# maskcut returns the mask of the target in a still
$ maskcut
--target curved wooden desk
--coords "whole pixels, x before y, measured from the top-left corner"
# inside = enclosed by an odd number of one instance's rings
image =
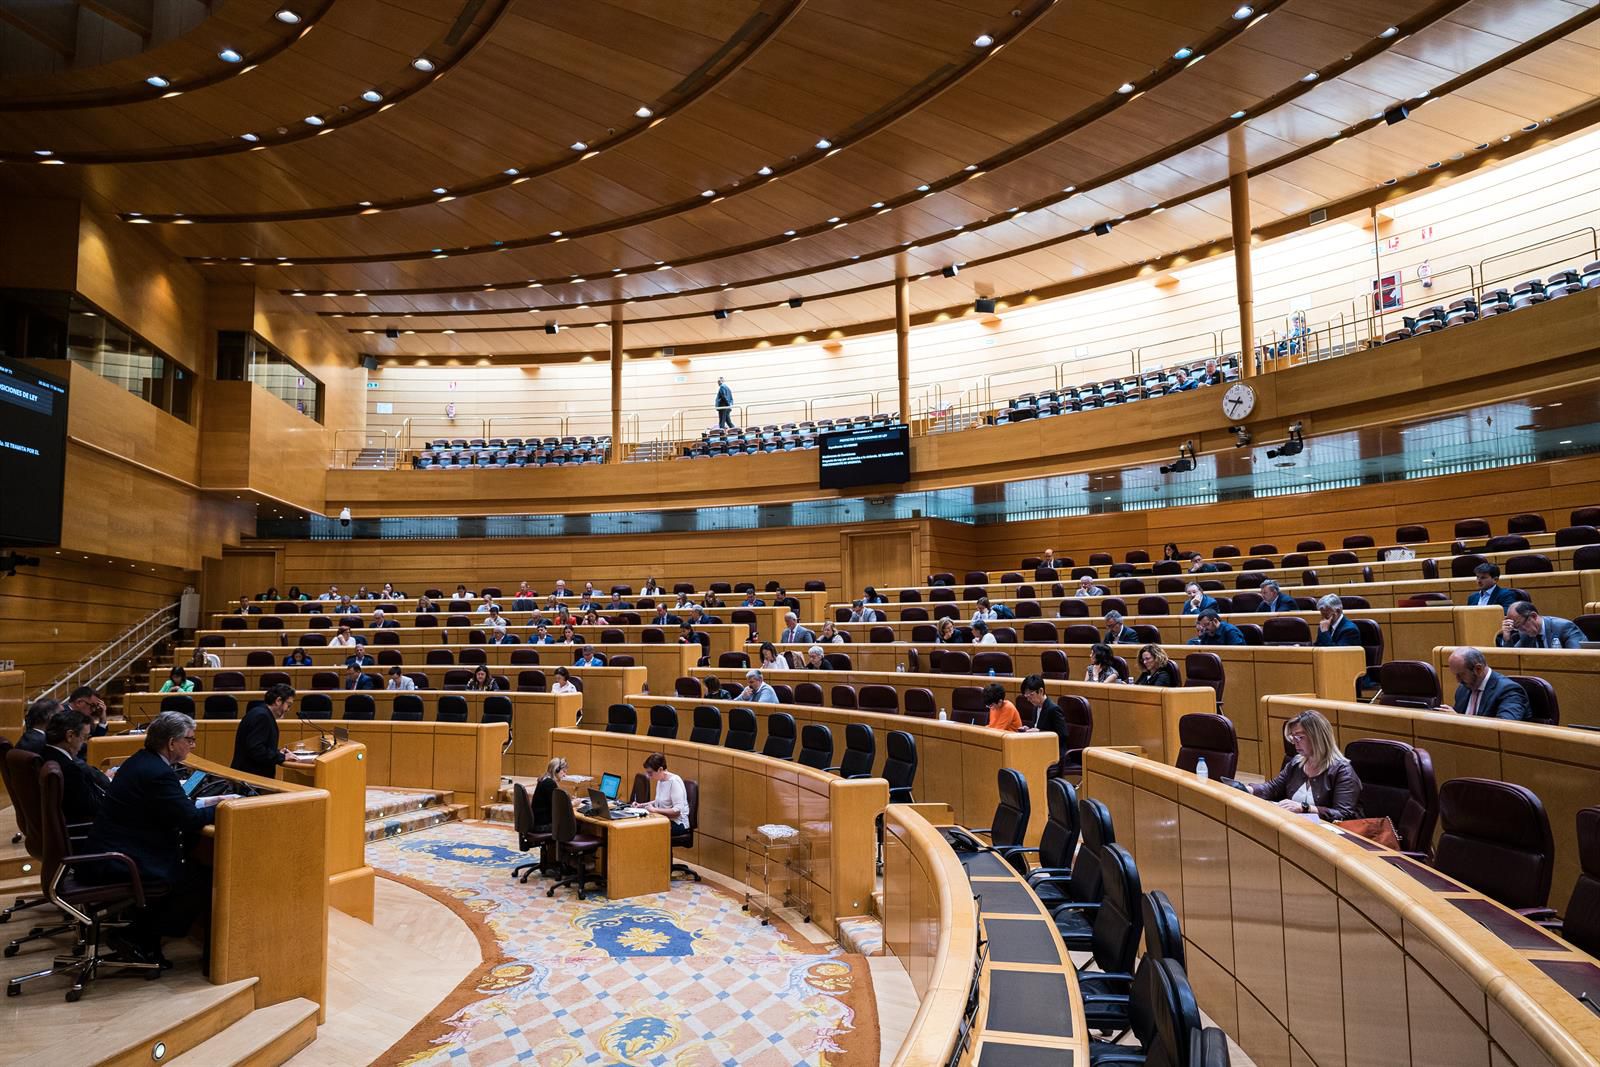
[[[1128,753],[1091,749],[1087,753],[1083,792],[1108,804],[1119,843],[1135,854],[1144,890],[1165,890],[1181,917],[1187,949],[1187,970],[1201,1006],[1259,1064],[1491,1067],[1593,1066],[1600,1057],[1600,1018],[1576,999],[1575,990],[1600,986],[1600,964],[1492,901],[1400,856],[1237,791]]]
[[[1600,702],[1595,699],[1600,680],[1600,649],[1543,649],[1497,648],[1490,645],[1480,647],[1491,669],[1502,674],[1538,677],[1548,681],[1556,693],[1563,725],[1571,726],[1582,725],[1600,727]],[[1443,698],[1447,703],[1453,700],[1457,684],[1447,663],[1457,646],[1441,646],[1433,649],[1430,658],[1439,677]]]
[[[809,893],[813,920],[831,936],[836,936],[836,917],[865,914],[876,883],[876,817],[888,803],[887,783],[880,779],[846,780],[835,775],[755,754],[681,741],[576,729],[552,729],[549,734],[552,754],[567,758],[570,772],[598,777],[606,771],[621,774],[626,784],[650,752],[663,752],[672,771],[699,784],[700,795],[694,846],[680,850],[678,857],[743,883],[746,866],[746,839],[759,824],[782,823],[798,828],[810,842]]]

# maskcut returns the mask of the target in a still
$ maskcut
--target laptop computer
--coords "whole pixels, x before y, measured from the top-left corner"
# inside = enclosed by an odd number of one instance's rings
[[[194,770],[181,784],[185,795],[189,797],[193,797],[196,790],[208,776],[208,773],[200,770]]]
[[[608,799],[600,789],[589,788],[588,793],[589,802],[587,814],[594,818],[605,821],[610,821],[613,817]]]
[[[619,775],[611,773],[603,773],[601,779],[599,790],[609,801],[615,801],[619,799],[621,779]]]

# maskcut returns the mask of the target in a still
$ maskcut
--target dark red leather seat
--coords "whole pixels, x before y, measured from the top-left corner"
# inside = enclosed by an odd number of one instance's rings
[[[1553,871],[1554,844],[1548,818],[1539,798],[1527,788],[1516,784],[1480,778],[1457,778],[1444,783],[1439,790],[1441,834],[1433,861],[1435,868],[1513,909],[1543,909],[1548,903]]]
[[[1225,677],[1223,661],[1217,654],[1209,652],[1188,653],[1185,659],[1184,674],[1190,686],[1206,685],[1215,691],[1216,706],[1220,710],[1222,706],[1225,687]]]
[[[1383,705],[1427,709],[1438,707],[1440,703],[1440,686],[1437,674],[1431,663],[1414,660],[1397,660],[1383,663],[1379,668],[1378,679],[1381,691],[1375,702]]]
[[[1219,714],[1193,713],[1179,717],[1180,748],[1174,764],[1179,769],[1194,772],[1201,758],[1207,761],[1209,776],[1233,778],[1237,770],[1238,752],[1237,735],[1231,719]]]
[[[1360,802],[1364,816],[1374,818],[1387,816],[1394,826],[1402,849],[1425,859],[1431,851],[1432,839],[1439,812],[1438,790],[1428,750],[1390,739],[1363,738],[1350,741],[1344,751],[1362,784]]]
[[[1478,518],[1457,521],[1454,525],[1454,538],[1488,538],[1492,532],[1489,524],[1486,520]]]

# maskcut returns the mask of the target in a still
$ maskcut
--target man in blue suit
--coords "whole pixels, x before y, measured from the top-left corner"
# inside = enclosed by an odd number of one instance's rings
[[[380,688],[377,678],[364,672],[355,662],[349,662],[341,686],[344,690],[375,690]]]
[[[1497,606],[1504,610],[1517,601],[1515,595],[1511,590],[1498,586],[1498,580],[1501,572],[1497,565],[1485,561],[1476,567],[1474,573],[1479,588],[1469,595],[1466,602],[1468,606]]]
[[[1299,610],[1299,606],[1295,599],[1283,593],[1278,582],[1272,579],[1264,580],[1259,588],[1262,601],[1259,610],[1263,612],[1291,612]]]
[[[1453,702],[1456,711],[1470,716],[1489,717],[1526,721],[1530,718],[1530,710],[1526,694],[1521,685],[1507,676],[1495,672],[1490,669],[1482,652],[1473,646],[1457,648],[1449,657],[1448,666],[1459,683]]]
[[[1553,616],[1541,616],[1532,603],[1518,601],[1508,609],[1500,633],[1496,637],[1496,647],[1579,649],[1584,639],[1582,631],[1569,620]]]
[[[1318,633],[1314,642],[1315,646],[1362,646],[1359,628],[1345,616],[1341,600],[1337,594],[1330,593],[1319,599],[1317,605],[1321,618]]]
[[[1202,590],[1198,583],[1190,582],[1185,588],[1186,598],[1183,604],[1181,615],[1197,615],[1206,610],[1215,609],[1216,601]]]
[[[719,377],[714,404],[718,414],[718,424],[719,428],[732,426],[731,411],[733,404],[733,398],[731,390],[726,384],[723,378]]]
[[[1194,645],[1242,645],[1246,644],[1243,634],[1236,626],[1222,619],[1215,608],[1203,610],[1196,618],[1196,636],[1187,643]]]

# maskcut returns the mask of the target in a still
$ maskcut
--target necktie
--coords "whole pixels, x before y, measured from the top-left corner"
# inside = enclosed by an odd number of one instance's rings
[[[1468,716],[1477,716],[1479,700],[1482,692],[1481,687],[1473,689],[1465,713]]]

